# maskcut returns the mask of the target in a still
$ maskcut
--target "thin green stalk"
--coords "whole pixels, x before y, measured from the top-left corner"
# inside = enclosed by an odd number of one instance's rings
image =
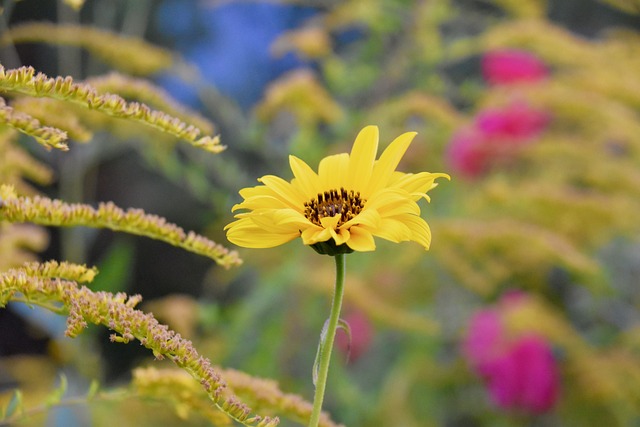
[[[345,263],[345,254],[335,255],[336,267],[336,280],[326,334],[322,334],[319,345],[320,347],[320,356],[318,372],[316,383],[313,409],[308,427],[318,427],[326,385],[334,340],[339,321],[344,291]]]

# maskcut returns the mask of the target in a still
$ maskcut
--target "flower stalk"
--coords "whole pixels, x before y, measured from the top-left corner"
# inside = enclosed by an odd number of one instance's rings
[[[338,327],[344,291],[345,263],[345,254],[341,253],[334,256],[336,264],[336,279],[328,323],[325,333],[321,334],[319,345],[317,376],[315,386],[315,391],[312,414],[308,426],[311,427],[317,427],[319,423],[326,385],[333,346],[336,333]]]

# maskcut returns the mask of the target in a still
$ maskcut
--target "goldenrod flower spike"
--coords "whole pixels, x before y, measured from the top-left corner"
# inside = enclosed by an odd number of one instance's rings
[[[44,264],[30,263],[18,268],[0,273],[0,309],[11,301],[20,301],[39,305],[59,314],[67,315],[67,328],[64,335],[73,338],[80,334],[90,323],[104,325],[114,332],[110,337],[111,342],[127,343],[136,339],[145,347],[151,350],[158,361],[166,358],[198,380],[210,400],[223,412],[246,427],[276,427],[280,419],[255,415],[249,407],[238,400],[234,395],[224,392],[226,383],[208,359],[200,355],[191,342],[159,322],[151,313],[145,313],[135,308],[142,299],[140,295],[129,296],[123,293],[114,294],[102,291],[93,292],[85,286],[80,286],[75,282],[90,282],[97,273],[96,269],[80,265],[52,261]]]
[[[116,231],[122,231],[159,240],[198,254],[209,257],[225,268],[238,265],[242,262],[235,251],[230,251],[226,248],[204,237],[193,232],[186,233],[181,227],[167,221],[162,217],[146,214],[142,209],[129,209],[125,211],[112,203],[100,203],[97,209],[85,204],[69,204],[59,200],[54,200],[38,196],[32,198],[24,197],[18,197],[11,186],[4,185],[0,187],[0,219],[14,223],[28,222],[41,225],[66,226],[83,226],[97,228],[106,228]]]
[[[58,278],[83,283],[89,283],[93,281],[98,272],[97,267],[88,267],[85,265],[70,263],[65,261],[61,262],[53,260],[42,263],[35,262],[25,263],[21,269],[12,271],[22,271],[27,275],[36,278]]]
[[[296,70],[283,75],[270,84],[266,90],[264,98],[256,107],[256,113],[259,120],[270,121],[281,111],[287,111],[295,117],[300,126],[315,126],[325,123],[333,123],[339,120],[343,115],[340,105],[334,100],[326,89],[314,74],[307,70]]]
[[[378,160],[375,159],[378,147],[378,127],[368,125],[358,134],[350,154],[331,155],[321,160],[317,174],[300,158],[290,155],[290,165],[295,178],[288,182],[276,176],[267,175],[257,180],[264,185],[240,190],[244,201],[234,206],[233,210],[244,210],[234,216],[237,220],[226,226],[228,240],[237,245],[252,248],[265,248],[277,246],[299,237],[318,252],[332,255],[357,251],[371,251],[375,249],[374,236],[394,242],[414,241],[429,249],[431,238],[429,226],[420,216],[419,199],[429,197],[425,194],[435,186],[435,178],[449,178],[448,174],[423,172],[412,174],[395,171],[415,135],[412,131],[401,135],[387,147]]]
[[[130,120],[147,125],[188,142],[192,145],[206,150],[213,153],[219,153],[226,148],[220,144],[219,137],[201,136],[201,130],[177,118],[160,111],[151,109],[147,105],[135,102],[128,102],[118,95],[107,93],[100,94],[97,90],[87,83],[76,83],[70,76],[50,78],[42,73],[36,73],[32,67],[21,67],[17,69],[6,70],[0,64],[0,92],[12,92],[30,96],[52,98],[68,102],[115,117]]]
[[[114,93],[126,99],[138,101],[155,109],[160,110],[183,121],[196,127],[206,134],[210,134],[214,132],[214,126],[212,122],[202,116],[197,112],[179,104],[173,99],[170,94],[160,87],[144,79],[136,78],[115,72],[104,75],[89,78],[84,81],[93,87],[101,93]]]
[[[64,130],[68,139],[78,143],[82,143],[89,142],[93,137],[93,133],[96,129],[89,129],[86,123],[81,123],[78,114],[70,109],[64,109],[64,114],[61,114],[61,106],[64,102],[49,98],[19,97],[11,100],[11,107],[16,111],[28,114],[41,123],[54,128]],[[53,147],[64,149],[64,147]]]
[[[127,36],[103,29],[87,26],[42,22],[31,22],[18,25],[4,31],[0,40],[1,45],[11,45],[19,43],[30,43],[37,42],[70,46],[82,47],[105,62],[127,73],[138,75],[149,75],[168,69],[174,64],[173,56],[170,51],[135,37]],[[80,4],[78,0],[73,1]]]
[[[36,184],[43,186],[51,183],[53,179],[53,172],[51,168],[31,156],[18,142],[18,132],[7,127],[3,128],[0,125],[0,182],[14,186],[22,194],[32,195],[36,193],[31,184]],[[4,233],[0,231],[0,236]]]
[[[216,425],[230,425],[229,420],[220,419],[221,413],[208,404],[208,398],[200,386],[183,370],[172,368],[140,367],[133,370],[132,375],[132,386],[136,396],[147,397],[157,400],[166,400],[173,403],[174,411],[186,421],[191,413],[199,413]],[[277,381],[252,376],[240,371],[229,369],[216,368],[225,380],[227,386],[221,393],[225,396],[230,393],[245,401],[252,402],[254,410],[267,413],[276,413],[295,422],[303,423],[308,418],[312,408],[310,403],[302,399],[299,395],[284,393],[279,387]],[[332,421],[327,414],[323,413],[318,427],[344,427]]]
[[[11,107],[6,104],[4,99],[0,97],[0,125],[6,125],[34,138],[47,149],[56,148],[67,152],[68,148],[66,142],[68,137],[65,131],[52,127],[42,125],[37,119],[23,112],[16,111]]]

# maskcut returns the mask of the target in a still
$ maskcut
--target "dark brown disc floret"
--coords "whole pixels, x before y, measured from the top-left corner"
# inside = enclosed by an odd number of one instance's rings
[[[364,207],[366,200],[362,199],[359,192],[350,191],[340,188],[340,190],[330,190],[323,193],[318,193],[316,197],[305,203],[305,217],[315,224],[321,226],[321,218],[340,215],[340,219],[337,225],[338,227],[358,215]]]

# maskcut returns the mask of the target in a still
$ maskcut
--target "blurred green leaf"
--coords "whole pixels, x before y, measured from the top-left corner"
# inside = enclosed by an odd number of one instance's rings
[[[100,388],[100,383],[97,379],[93,379],[91,382],[87,395],[87,400],[90,400],[94,398],[97,394]]]
[[[92,288],[115,293],[124,290],[134,259],[134,251],[133,246],[129,244],[129,239],[125,240],[118,240],[105,255],[100,263],[100,274],[94,279]]]
[[[11,417],[15,412],[22,411],[23,407],[23,396],[21,390],[15,390],[5,410],[2,418],[5,419]]]
[[[60,385],[49,394],[45,400],[45,406],[52,406],[58,404],[62,399],[68,388],[68,382],[65,374],[60,374]]]

